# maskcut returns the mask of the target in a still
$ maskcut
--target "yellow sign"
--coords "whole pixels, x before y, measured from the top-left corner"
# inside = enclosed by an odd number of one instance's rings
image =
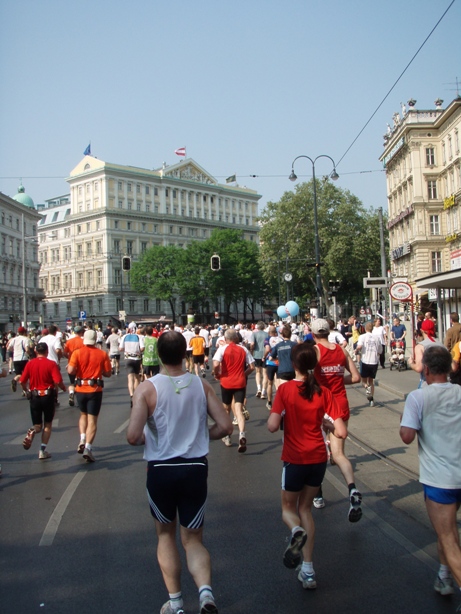
[[[446,243],[452,242],[456,240],[457,239],[457,235],[455,232],[454,234],[448,235],[445,239]]]
[[[447,209],[455,205],[455,197],[453,193],[452,195],[444,199],[444,209]]]

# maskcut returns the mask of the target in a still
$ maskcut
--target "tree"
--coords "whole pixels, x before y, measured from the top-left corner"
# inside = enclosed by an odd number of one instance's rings
[[[363,285],[362,278],[367,276],[367,270],[371,270],[373,274],[381,274],[380,255],[379,220],[377,211],[365,209],[359,199],[348,191],[337,187],[327,179],[317,181],[317,204],[323,300],[326,305],[330,304],[328,293],[330,279],[341,280],[338,295],[339,300],[359,301],[363,296]],[[260,232],[261,248],[261,265],[267,282],[273,281],[275,270],[281,271],[285,263],[289,264],[290,271],[293,275],[294,296],[303,303],[316,297],[315,242],[314,231],[313,180],[297,185],[294,192],[285,192],[279,202],[269,202],[260,217],[262,227]]]
[[[130,279],[131,285],[135,291],[150,297],[166,301],[169,303],[173,318],[175,321],[176,313],[175,305],[179,287],[179,278],[183,267],[185,251],[181,248],[176,246],[163,246],[155,245],[144,253],[139,261],[132,264]]]

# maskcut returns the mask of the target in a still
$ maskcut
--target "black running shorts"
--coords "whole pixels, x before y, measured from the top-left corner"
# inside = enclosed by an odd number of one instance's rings
[[[203,354],[199,355],[193,355],[193,363],[196,364],[204,364],[205,360],[205,355]]]
[[[270,382],[273,382],[275,377],[276,377],[278,369],[278,366],[274,365],[266,365],[266,373],[267,377]]]
[[[142,363],[141,360],[127,359],[125,363],[126,368],[127,370],[127,374],[132,374],[139,375],[141,372],[141,367]]]
[[[160,371],[160,366],[158,365],[143,365],[143,372],[146,377],[151,377],[157,375]]]
[[[231,405],[233,399],[237,403],[243,403],[245,399],[246,393],[246,388],[234,389],[227,389],[221,386],[222,401],[224,405]]]
[[[370,378],[375,379],[378,367],[378,364],[374,365],[368,364],[361,362],[360,365],[360,373],[361,377],[366,378]]]
[[[181,526],[191,529],[199,529],[203,526],[205,508],[207,497],[207,487],[208,465],[206,457],[188,459],[182,458],[175,458],[164,461],[148,461],[146,489],[152,516],[160,523],[172,523],[178,515]]]
[[[305,486],[318,487],[322,484],[326,470],[327,462],[312,464],[300,465],[284,462],[282,473],[282,490],[293,492],[300,492]]]
[[[80,410],[80,412],[95,416],[99,415],[102,403],[102,399],[103,391],[98,392],[84,393],[80,392],[76,392],[77,403]]]
[[[30,400],[30,409],[32,424],[37,425],[42,425],[42,423],[51,423],[55,413],[55,394],[43,396],[32,396]]]

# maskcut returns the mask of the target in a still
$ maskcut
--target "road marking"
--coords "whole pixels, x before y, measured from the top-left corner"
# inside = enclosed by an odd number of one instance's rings
[[[19,445],[23,442],[25,435],[21,435],[9,441],[4,443],[4,445]],[[57,428],[59,424],[59,419],[54,419],[52,425],[53,423],[53,428]],[[36,434],[37,437],[40,434]]]
[[[63,516],[71,500],[73,495],[81,482],[87,473],[85,469],[76,474],[60,499],[52,514],[42,535],[39,546],[51,546],[57,532]]]
[[[114,433],[119,434],[124,431],[127,427],[129,423],[129,419],[127,419],[121,426],[114,431]]]
[[[439,562],[429,555],[423,550],[419,548],[377,514],[365,505],[362,500],[362,506],[363,514],[378,527],[378,528],[406,550],[414,557],[433,571],[437,572],[439,568]],[[327,470],[325,477],[335,489],[339,491],[347,499],[349,495],[348,488],[332,474],[330,470]]]

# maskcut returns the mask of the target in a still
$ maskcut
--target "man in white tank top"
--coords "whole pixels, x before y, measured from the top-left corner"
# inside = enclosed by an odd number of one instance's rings
[[[144,445],[144,458],[148,461],[147,480],[148,499],[158,538],[157,556],[170,599],[160,609],[161,614],[184,614],[181,587],[181,564],[176,538],[176,527],[178,518],[188,566],[199,591],[200,614],[218,614],[211,587],[211,570],[210,557],[202,542],[204,513],[207,495],[207,484],[209,439],[219,439],[232,433],[233,427],[230,419],[209,383],[181,368],[186,355],[187,342],[181,333],[167,331],[159,337],[157,349],[161,364],[161,372],[138,386],[133,397],[133,406],[127,432],[127,440],[132,445]],[[209,427],[208,416],[213,422]]]
[[[428,385],[410,393],[406,400],[400,428],[400,437],[404,443],[409,444],[413,442],[417,434],[420,466],[420,481],[423,485],[427,512],[438,537],[438,549],[441,565],[433,588],[442,595],[449,595],[455,592],[453,580],[461,587],[461,551],[457,525],[457,513],[461,504],[461,460],[460,453],[461,431],[460,409],[461,405],[461,385],[448,383],[447,378],[452,366],[451,355],[445,347],[433,344],[425,349],[422,359],[423,372]]]

